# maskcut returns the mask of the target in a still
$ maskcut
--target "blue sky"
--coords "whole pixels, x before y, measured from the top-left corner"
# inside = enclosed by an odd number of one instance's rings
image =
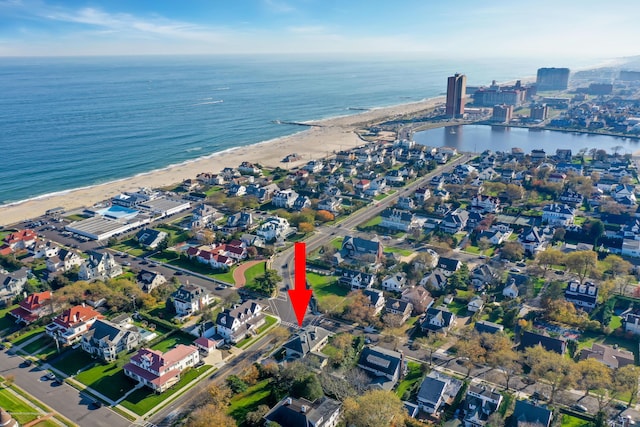
[[[444,56],[467,56],[556,58],[569,57],[608,58],[640,54],[640,25],[636,22],[640,12],[640,1],[634,0],[553,0],[519,1],[485,0],[139,0],[81,1],[77,0],[0,0],[0,56],[51,56],[145,54],[284,53],[421,53]]]

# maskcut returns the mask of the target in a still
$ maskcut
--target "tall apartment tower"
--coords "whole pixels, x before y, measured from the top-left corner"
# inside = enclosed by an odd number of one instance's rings
[[[446,115],[450,117],[459,117],[463,116],[465,103],[466,91],[466,75],[456,73],[454,76],[448,77],[446,104]]]
[[[568,86],[569,76],[570,72],[569,68],[541,68],[537,70],[537,77],[536,82],[538,91],[557,90],[566,90]]]

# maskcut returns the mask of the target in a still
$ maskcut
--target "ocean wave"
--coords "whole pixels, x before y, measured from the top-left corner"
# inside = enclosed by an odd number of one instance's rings
[[[195,147],[191,148],[184,150],[187,152],[191,152],[198,151],[202,150],[203,147]]]
[[[222,100],[215,100],[213,101],[209,101],[197,103],[192,105],[196,106],[198,105],[202,105],[217,104],[225,102]]]

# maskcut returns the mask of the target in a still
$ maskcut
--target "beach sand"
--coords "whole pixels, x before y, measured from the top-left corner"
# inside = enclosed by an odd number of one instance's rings
[[[49,196],[0,207],[0,225],[8,225],[44,214],[46,210],[60,206],[68,210],[89,206],[126,191],[136,190],[141,187],[157,188],[164,187],[179,183],[188,178],[195,178],[199,172],[219,173],[224,167],[237,167],[243,161],[255,162],[267,167],[284,167],[289,168],[302,165],[312,159],[320,159],[332,154],[336,151],[352,148],[365,143],[354,131],[369,123],[406,115],[432,108],[444,102],[444,96],[419,102],[376,109],[359,114],[309,122],[317,125],[295,134],[266,142],[238,148],[227,152],[216,154],[138,176]],[[282,164],[281,160],[289,153],[296,153],[302,156],[302,161]]]

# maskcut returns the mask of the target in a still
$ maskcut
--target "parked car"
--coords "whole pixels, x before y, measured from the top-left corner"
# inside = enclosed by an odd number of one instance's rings
[[[56,379],[56,375],[52,372],[48,372],[46,376],[47,376],[47,378],[51,380],[55,380]]]
[[[576,411],[585,413],[589,411],[588,410],[584,405],[578,404],[572,404],[570,408]]]

